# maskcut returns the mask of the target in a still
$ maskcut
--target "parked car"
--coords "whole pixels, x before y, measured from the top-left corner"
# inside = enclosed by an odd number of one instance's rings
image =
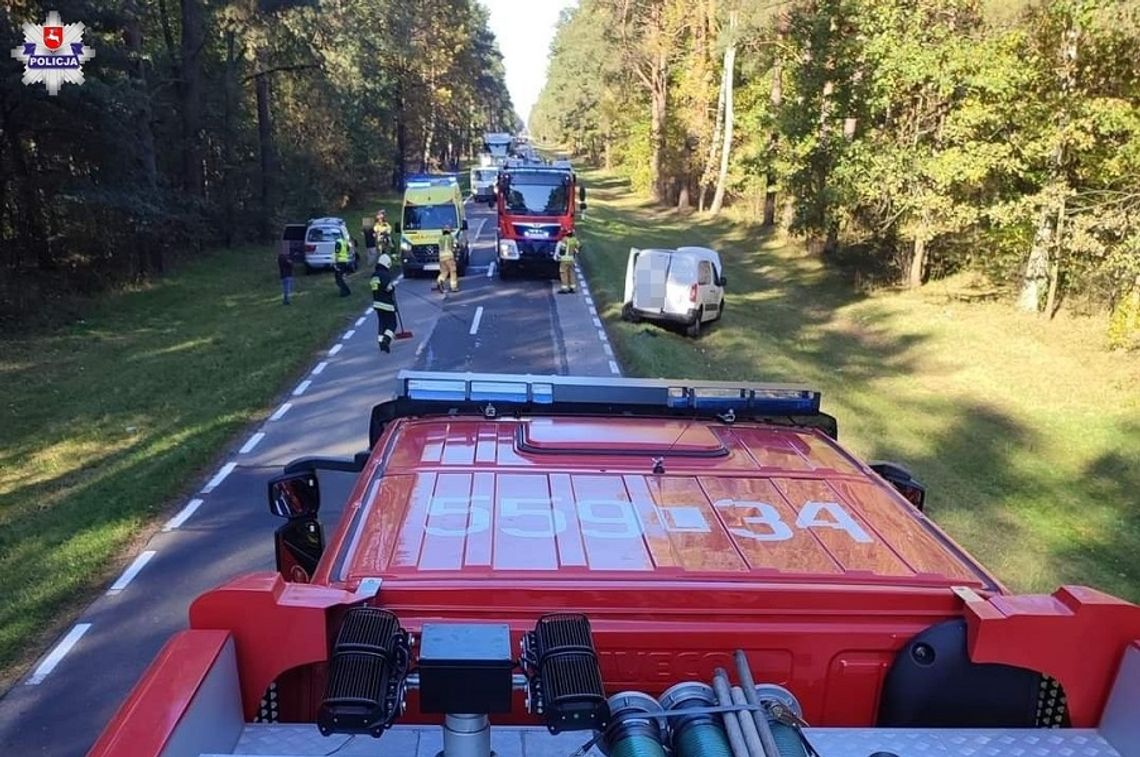
[[[719,254],[714,250],[702,247],[681,247],[676,249],[631,249],[628,257],[622,315],[625,320],[637,322],[642,319],[684,325],[688,337],[698,337],[704,324],[721,319],[723,312],[726,280]]]
[[[307,274],[319,269],[333,267],[335,243],[339,239],[347,239],[350,247],[350,256],[349,271],[355,271],[359,262],[359,254],[356,249],[356,245],[349,232],[344,220],[337,217],[326,217],[309,220],[305,237],[304,258]]]
[[[305,243],[308,226],[307,224],[286,224],[283,230],[280,242],[280,250],[295,264],[301,264],[305,262]]]

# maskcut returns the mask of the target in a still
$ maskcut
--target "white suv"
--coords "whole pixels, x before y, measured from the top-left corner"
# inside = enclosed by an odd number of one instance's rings
[[[348,239],[350,254],[349,270],[355,272],[359,259],[354,242],[343,219],[334,216],[309,220],[305,236],[304,258],[308,274],[319,268],[333,268],[335,244],[338,239]]]

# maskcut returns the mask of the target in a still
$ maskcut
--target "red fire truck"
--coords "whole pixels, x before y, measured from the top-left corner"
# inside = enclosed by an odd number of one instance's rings
[[[499,276],[504,279],[525,271],[552,277],[558,277],[558,263],[555,257],[556,244],[575,226],[575,200],[577,195],[578,210],[586,210],[586,189],[580,185],[568,161],[559,161],[552,164],[525,164],[520,161],[510,161],[500,170],[497,195],[497,236],[496,245]]]
[[[298,459],[268,483],[269,508],[285,520],[276,533],[277,571],[240,577],[196,599],[188,628],[171,639],[102,734],[92,753],[95,757],[235,754],[490,757],[593,755],[665,757],[909,757],[913,755],[1140,755],[1140,607],[1085,587],[1065,586],[1048,595],[1013,595],[924,515],[925,489],[897,464],[864,464],[838,444],[835,419],[820,410],[820,393],[798,386],[659,380],[422,373],[402,373],[397,396],[372,410],[370,448],[353,459]],[[326,541],[319,519],[319,469],[360,472],[342,517]]]

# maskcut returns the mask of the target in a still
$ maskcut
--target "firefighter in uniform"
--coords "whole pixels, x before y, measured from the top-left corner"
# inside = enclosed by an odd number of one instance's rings
[[[378,342],[380,350],[386,353],[390,352],[390,346],[395,334],[397,323],[395,292],[395,281],[390,271],[391,257],[386,253],[380,253],[370,284],[373,300],[373,309],[377,316],[378,330]]]
[[[380,254],[390,253],[392,229],[386,218],[386,212],[382,209],[377,212],[373,232],[375,236],[376,246]]]
[[[344,277],[349,267],[350,259],[350,252],[348,240],[344,238],[338,238],[335,243],[334,250],[334,267],[335,279],[341,297],[349,296],[351,292],[345,281]]]
[[[449,281],[450,292],[458,292],[458,276],[455,252],[455,240],[451,232],[451,227],[449,223],[444,226],[439,243],[439,260],[440,270],[437,279],[437,288],[442,294],[445,290],[444,285],[445,281]]]
[[[576,289],[574,270],[574,261],[580,249],[580,243],[574,235],[574,230],[569,230],[566,235],[556,246],[555,255],[559,263],[559,269],[561,285],[559,293],[574,293]]]

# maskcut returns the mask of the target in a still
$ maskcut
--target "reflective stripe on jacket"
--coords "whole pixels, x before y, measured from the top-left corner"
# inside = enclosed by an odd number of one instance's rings
[[[370,287],[372,292],[374,309],[393,313],[396,309],[395,298],[395,283],[388,269],[382,267],[370,278]]]
[[[439,260],[453,259],[455,256],[454,248],[455,242],[453,235],[449,234],[443,234],[439,241]]]
[[[560,262],[572,262],[580,247],[580,241],[575,237],[566,237],[558,243],[556,250],[556,254]]]

